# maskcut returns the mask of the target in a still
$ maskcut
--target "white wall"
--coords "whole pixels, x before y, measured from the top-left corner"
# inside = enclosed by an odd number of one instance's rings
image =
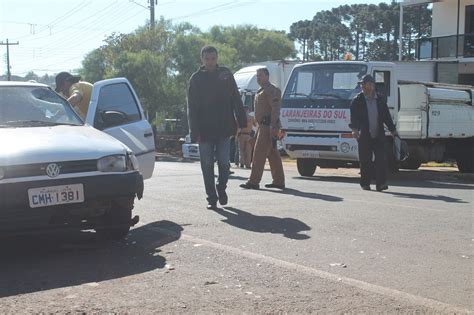
[[[457,34],[457,16],[458,0],[442,0],[442,1],[433,3],[433,13],[432,20],[433,18],[432,31],[432,37],[455,35]],[[459,29],[459,34],[464,34],[465,20],[465,9],[466,5],[474,5],[474,0],[460,0]]]

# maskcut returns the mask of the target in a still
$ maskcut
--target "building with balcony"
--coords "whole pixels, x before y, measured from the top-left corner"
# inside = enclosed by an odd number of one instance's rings
[[[423,5],[430,3],[432,4],[432,32],[431,37],[417,38],[416,55],[417,60],[431,60],[436,61],[438,81],[442,82],[474,85],[474,0],[404,0],[400,2],[401,10],[401,21],[403,21],[403,9],[407,7]]]

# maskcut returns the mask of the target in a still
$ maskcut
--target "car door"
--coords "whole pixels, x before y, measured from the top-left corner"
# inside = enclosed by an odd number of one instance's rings
[[[105,132],[119,140],[130,148],[138,158],[140,171],[145,179],[150,178],[154,170],[155,156],[155,143],[152,128],[146,119],[141,105],[138,98],[129,81],[125,78],[117,78],[100,81],[95,83],[92,91],[91,100],[85,122]]]

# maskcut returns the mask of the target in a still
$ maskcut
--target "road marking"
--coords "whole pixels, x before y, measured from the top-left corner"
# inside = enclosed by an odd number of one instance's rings
[[[196,244],[199,244],[247,258],[264,262],[288,269],[293,270],[335,282],[344,284],[370,292],[388,297],[397,300],[401,300],[413,304],[430,308],[438,312],[447,313],[461,313],[474,314],[472,310],[459,307],[428,298],[423,297],[404,292],[394,289],[381,286],[323,271],[318,269],[297,264],[278,259],[268,256],[217,243],[185,234],[181,234],[162,228],[150,226],[146,226],[145,229],[157,231],[167,235],[180,238]],[[148,223],[138,223],[137,226],[143,226]]]

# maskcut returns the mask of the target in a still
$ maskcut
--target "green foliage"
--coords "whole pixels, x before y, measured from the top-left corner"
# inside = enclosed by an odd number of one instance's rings
[[[383,2],[378,5],[359,4],[345,5],[330,10],[317,12],[312,21],[305,20],[296,22],[291,25],[289,37],[300,42],[303,60],[341,60],[346,52],[351,52],[357,60],[370,58],[376,60],[395,60],[398,54],[399,24],[399,4],[393,1],[389,4]],[[404,32],[403,36],[406,42],[403,48],[404,55],[408,55],[408,58],[413,58],[414,48],[414,38],[418,37],[429,36],[431,28],[431,11],[426,4],[419,6],[406,8],[404,18]]]
[[[213,45],[218,49],[219,63],[234,71],[238,70],[242,65],[249,63],[268,60],[277,60],[295,56],[294,43],[282,32],[261,30],[249,25],[230,27],[215,26],[205,33],[188,23],[174,24],[161,18],[156,24],[155,28],[151,30],[147,27],[143,27],[130,34],[111,34],[105,41],[103,46],[89,53],[83,61],[83,67],[80,73],[87,81],[94,82],[102,79],[121,76],[127,77],[134,87],[142,103],[150,118],[159,121],[165,117],[180,117],[184,116],[186,105],[187,82],[192,73],[198,70],[201,63],[200,58],[200,49],[206,45]]]

